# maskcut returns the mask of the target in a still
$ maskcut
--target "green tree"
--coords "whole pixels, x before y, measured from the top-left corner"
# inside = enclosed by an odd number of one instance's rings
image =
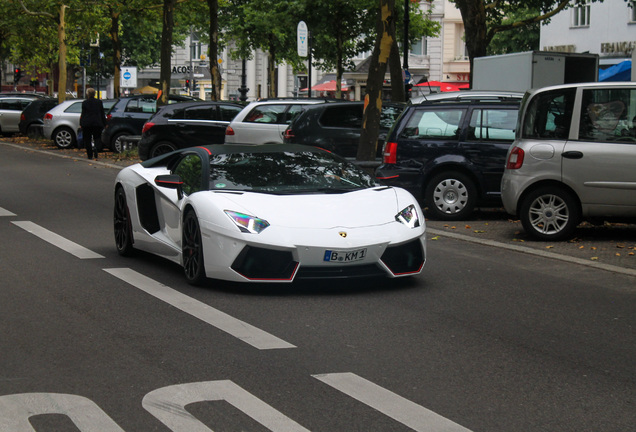
[[[540,30],[541,23],[536,22],[512,32],[500,32],[495,34],[492,39],[487,48],[487,54],[492,55],[539,50]],[[524,8],[513,12],[507,18],[502,21],[503,25],[522,20],[530,16],[539,14],[537,10],[529,10]]]

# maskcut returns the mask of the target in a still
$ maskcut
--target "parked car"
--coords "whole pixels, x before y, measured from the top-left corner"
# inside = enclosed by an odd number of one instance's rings
[[[16,96],[7,96],[3,97],[0,97],[0,135],[10,135],[19,132],[19,126],[20,116],[22,112],[34,99],[30,97]]]
[[[53,140],[56,146],[63,149],[77,147],[77,134],[80,126],[79,124],[81,113],[83,99],[69,99],[57,105],[46,113],[43,118],[43,134],[45,138]],[[105,110],[109,109],[116,101],[115,99],[107,99],[102,101]]]
[[[139,157],[143,160],[155,157],[178,149],[200,145],[217,144],[223,144],[225,139],[225,131],[231,120],[243,109],[243,105],[225,102],[203,101],[195,102],[182,102],[161,107],[143,126],[141,138],[138,144]]]
[[[31,101],[22,112],[20,116],[19,127],[20,134],[33,138],[34,137],[43,137],[43,118],[46,113],[58,104],[58,98],[39,98]]]
[[[519,217],[527,234],[539,240],[560,240],[572,236],[581,221],[627,220],[632,223],[636,220],[636,83],[602,83],[574,84],[542,88],[528,93],[520,110],[520,127],[516,134],[516,139],[508,154],[506,167],[502,181],[502,199],[506,211]]]
[[[364,102],[337,102],[339,103],[319,104],[307,107],[299,114],[286,129],[282,139],[286,143],[291,143],[317,146],[333,152],[343,157],[356,157],[362,128]],[[383,103],[381,114],[377,154],[381,158],[383,144],[389,130],[406,106],[405,104],[393,103]]]
[[[231,121],[226,130],[225,143],[258,144],[265,144],[282,143],[285,130],[297,114],[309,105],[324,103],[327,99],[306,99],[274,99],[255,101],[250,103]]]
[[[310,146],[286,145],[259,146],[251,145],[211,145],[183,149],[125,168],[118,173],[114,189],[114,229],[116,249],[120,255],[130,255],[135,248],[156,254],[183,266],[186,280],[193,285],[210,278],[249,283],[288,283],[303,279],[379,278],[409,277],[421,273],[426,261],[425,221],[416,199],[405,190],[382,186],[368,173],[335,154]]]
[[[384,146],[382,165],[376,169],[376,177],[387,184],[403,187],[425,202],[429,217],[441,220],[460,220],[468,218],[477,206],[501,206],[500,187],[507,152],[513,140],[520,100],[515,97],[498,99],[442,100],[425,102],[407,107],[392,129]]]
[[[118,99],[108,112],[107,116],[108,120],[101,137],[102,145],[117,153],[121,152],[123,148],[120,137],[129,135],[136,136],[140,136],[145,122],[157,111],[157,104],[156,95],[136,95]],[[192,96],[170,94],[168,97],[168,104],[182,102],[201,100]]]

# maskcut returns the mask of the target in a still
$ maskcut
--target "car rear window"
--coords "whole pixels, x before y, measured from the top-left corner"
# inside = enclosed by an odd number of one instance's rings
[[[227,105],[221,105],[219,106],[220,112],[220,116],[221,116],[220,120],[225,121],[231,121],[242,109],[242,107]]]
[[[518,110],[514,109],[476,109],[472,111],[467,140],[501,140],[510,141],[514,140],[516,123],[518,115]]]
[[[78,101],[71,104],[64,110],[64,112],[69,113],[81,113],[82,109],[82,101]]]
[[[615,141],[636,142],[636,89],[587,89],[583,91],[580,122],[579,139],[590,141]]]
[[[156,112],[156,99],[136,98],[130,100],[126,106],[125,112],[142,113],[152,113]]]
[[[325,108],[320,118],[319,122],[325,127],[350,128],[358,129],[362,127],[363,106],[357,104],[350,106],[333,106]]]
[[[403,130],[400,132],[400,138],[415,139],[439,139],[458,138],[461,123],[466,111],[464,108],[447,108],[432,110],[416,109],[409,119]]]

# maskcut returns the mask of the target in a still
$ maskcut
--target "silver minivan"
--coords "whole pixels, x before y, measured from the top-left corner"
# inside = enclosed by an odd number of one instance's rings
[[[518,215],[527,234],[539,240],[559,240],[572,236],[576,228],[582,220],[598,221],[611,220],[636,221],[636,82],[614,82],[561,85],[532,90],[525,95],[521,106],[515,140],[508,153],[506,166],[502,181],[502,200],[507,213]]]

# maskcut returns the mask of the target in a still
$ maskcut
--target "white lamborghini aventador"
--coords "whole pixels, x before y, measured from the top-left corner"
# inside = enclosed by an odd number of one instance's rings
[[[387,276],[391,278],[418,274],[422,271],[426,258],[425,224],[422,211],[414,197],[403,189],[384,186],[355,165],[329,152],[313,147],[283,144],[255,146],[215,145],[182,149],[123,169],[118,175],[115,183],[114,228],[117,251],[128,256],[135,249],[147,251],[183,265],[187,281],[196,285],[208,278],[249,282],[289,282],[301,279]]]

